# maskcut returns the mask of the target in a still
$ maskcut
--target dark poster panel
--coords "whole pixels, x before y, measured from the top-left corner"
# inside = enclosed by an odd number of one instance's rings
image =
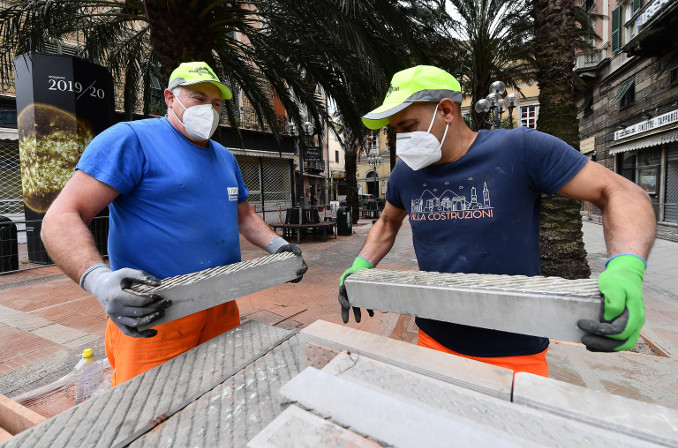
[[[46,211],[73,173],[78,160],[88,143],[99,133],[114,124],[113,79],[105,68],[81,59],[66,55],[32,53],[15,57],[15,74],[20,158],[29,258],[32,263],[51,263],[40,239],[41,222]],[[105,254],[108,224],[106,219],[95,219],[91,226],[96,228],[94,234],[98,249]],[[107,216],[106,208],[99,216]]]

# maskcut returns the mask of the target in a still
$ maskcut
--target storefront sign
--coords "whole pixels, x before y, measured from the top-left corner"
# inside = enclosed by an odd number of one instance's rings
[[[645,11],[637,17],[636,22],[636,28],[640,29],[665,6],[675,0],[655,0],[646,7]]]
[[[591,137],[580,141],[580,150],[582,154],[586,154],[591,152],[595,150],[595,136]]]
[[[673,123],[678,122],[678,109],[648,120],[638,123],[621,130],[614,132],[614,141],[619,140],[634,135],[662,127]]]

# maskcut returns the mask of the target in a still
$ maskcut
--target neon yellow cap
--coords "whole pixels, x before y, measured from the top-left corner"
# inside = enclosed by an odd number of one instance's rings
[[[230,90],[225,85],[221,83],[216,75],[209,65],[204,62],[187,62],[179,65],[171,74],[168,87],[171,90],[178,86],[192,85],[205,82],[209,82],[219,88],[223,99],[231,99],[232,95]]]
[[[441,69],[433,66],[419,65],[396,73],[393,77],[388,91],[382,105],[362,117],[362,122],[370,129],[378,129],[389,124],[388,118],[415,102],[437,102],[445,98],[449,98],[456,103],[461,103],[463,98],[460,84],[452,75]]]

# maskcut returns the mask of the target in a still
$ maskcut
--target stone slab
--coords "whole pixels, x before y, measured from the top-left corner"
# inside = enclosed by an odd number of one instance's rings
[[[137,432],[149,423],[183,404],[248,362],[255,355],[289,336],[292,332],[250,321],[210,340],[94,398],[77,405],[15,436],[6,442],[3,448],[21,447],[88,446],[114,446]],[[131,446],[226,446],[243,446],[283,410],[278,400],[278,388],[301,370],[297,360],[298,346],[294,337],[273,351],[251,364],[159,425],[152,431],[136,440]]]
[[[421,402],[440,410],[475,422],[482,425],[489,425],[495,428],[510,428],[510,433],[518,437],[549,447],[566,446],[607,447],[611,448],[647,446],[655,446],[636,438],[574,420],[495,398],[358,355],[338,354],[322,371],[388,394],[398,399]]]
[[[300,331],[299,335],[302,364],[321,369],[338,354],[345,351],[367,357],[411,371],[415,372],[491,396],[510,401],[513,379],[513,371],[508,369],[483,363],[469,359],[455,356],[340,325],[319,320]]]
[[[247,444],[247,448],[301,448],[334,447],[370,448],[378,448],[382,446],[339,426],[303,410],[296,406],[288,406],[282,413]]]
[[[223,266],[208,269],[194,273],[165,278],[160,286],[152,287],[145,285],[133,285],[130,289],[135,292],[146,294],[157,294],[166,299],[172,299],[172,305],[165,310],[165,316],[149,325],[139,328],[143,330],[190,315],[195,313],[280,284],[296,279],[298,270],[302,267],[302,257],[289,252],[284,252]]]
[[[660,406],[589,389],[523,372],[516,373],[513,399],[515,403],[521,404],[607,429],[651,442],[667,446],[678,446],[678,411]]]
[[[580,319],[599,319],[601,307],[601,296],[595,279],[569,280],[556,277],[535,277],[483,274],[444,273],[415,271],[394,271],[371,269],[365,269],[352,274],[345,282],[349,300],[353,306],[403,314],[472,326],[575,342],[580,342],[584,332],[577,327],[576,322]]]
[[[488,425],[481,425],[469,420],[452,415],[421,403],[400,400],[371,388],[307,367],[296,377],[280,389],[281,395],[292,403],[296,403],[322,417],[387,446],[398,447],[449,447],[452,440],[460,446],[527,447],[538,445],[499,430]]]

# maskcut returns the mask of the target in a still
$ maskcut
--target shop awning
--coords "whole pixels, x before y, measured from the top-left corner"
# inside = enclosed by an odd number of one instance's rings
[[[0,128],[0,140],[6,140],[17,141],[18,139],[18,133],[17,129],[7,128]]]
[[[236,149],[228,148],[234,155],[239,156],[264,157],[263,158],[289,159],[292,159],[296,156],[292,153],[281,152],[273,151],[252,150],[246,149]]]
[[[678,141],[678,128],[674,128],[671,130],[667,131],[635,140],[631,142],[621,144],[613,147],[609,150],[609,154],[612,155],[624,152],[631,151]]]

